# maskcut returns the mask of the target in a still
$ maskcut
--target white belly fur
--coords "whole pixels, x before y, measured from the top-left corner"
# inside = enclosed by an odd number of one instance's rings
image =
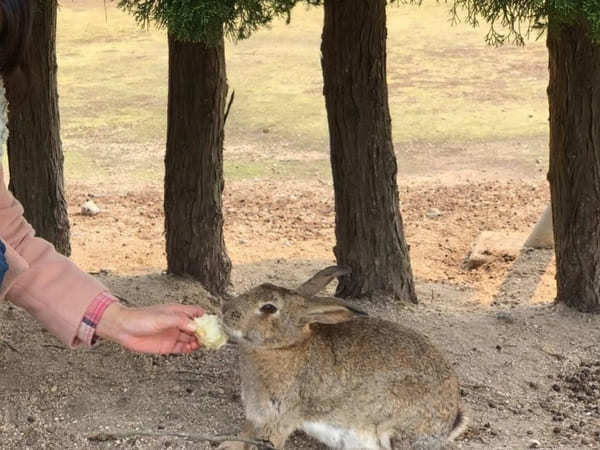
[[[372,433],[344,428],[323,422],[305,422],[302,426],[302,430],[308,434],[334,449],[355,450],[379,450],[390,449],[390,443],[389,436],[379,437]]]

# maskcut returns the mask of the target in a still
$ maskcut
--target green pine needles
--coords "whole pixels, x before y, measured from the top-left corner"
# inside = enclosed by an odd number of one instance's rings
[[[289,19],[291,10],[300,0],[118,0],[119,7],[131,13],[141,25],[146,27],[153,23],[160,28],[165,28],[179,40],[212,43],[217,42],[223,34],[234,40],[246,39],[257,29],[269,23],[276,17],[283,16]],[[512,42],[521,45],[535,33],[538,38],[549,25],[553,26],[562,24],[586,27],[594,41],[600,44],[600,0],[454,0],[451,9],[452,19],[457,22],[463,19],[474,26],[478,26],[480,21],[487,22],[490,27],[485,41],[493,45],[500,45],[506,42]],[[388,3],[415,3],[419,4],[421,0],[387,0]],[[322,4],[324,0],[303,0],[304,3],[315,5]]]
[[[223,34],[234,40],[245,39],[250,36],[252,32],[272,21],[274,17],[282,16],[289,17],[291,10],[298,0],[118,0],[118,6],[132,14],[138,23],[145,27],[153,23],[160,28],[165,28],[179,40],[186,41],[203,42],[209,44],[216,43]]]
[[[520,45],[534,32],[539,37],[548,26],[577,25],[587,28],[592,38],[596,43],[600,43],[600,0],[454,0],[451,12],[454,21],[458,21],[462,18],[474,26],[478,26],[481,19],[491,26],[485,40],[492,45],[500,45],[506,42],[513,42]]]

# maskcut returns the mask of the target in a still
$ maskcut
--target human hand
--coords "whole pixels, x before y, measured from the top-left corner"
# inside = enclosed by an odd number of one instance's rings
[[[194,333],[195,328],[192,319],[204,315],[204,310],[198,306],[174,304],[157,305],[145,307],[130,308],[118,303],[112,303],[104,312],[96,328],[96,333],[99,337],[117,342],[124,347],[134,351],[145,353],[165,354],[174,353],[189,353],[197,349],[201,346]]]

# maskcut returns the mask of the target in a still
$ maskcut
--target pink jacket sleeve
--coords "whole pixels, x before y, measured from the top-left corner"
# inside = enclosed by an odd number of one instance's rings
[[[40,238],[35,237],[35,232],[23,216],[23,208],[6,187],[0,166],[0,237],[6,246],[6,256],[9,267],[0,290],[0,296],[25,309],[50,332],[67,345],[74,346],[78,343],[77,331],[86,310],[95,297],[107,289],[102,283],[80,269],[67,258],[57,252],[51,244]]]

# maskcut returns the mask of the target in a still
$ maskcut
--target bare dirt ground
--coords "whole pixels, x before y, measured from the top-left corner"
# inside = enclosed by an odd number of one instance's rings
[[[467,271],[461,266],[475,238],[484,230],[506,233],[507,238],[525,237],[547,204],[547,138],[492,138],[525,129],[524,136],[546,126],[545,84],[546,62],[543,46],[527,54],[503,48],[494,53],[482,46],[458,45],[468,36],[440,32],[445,16],[430,24],[434,41],[413,37],[429,23],[419,17],[390,35],[397,58],[390,58],[390,74],[403,83],[391,89],[391,103],[419,107],[396,115],[394,125],[408,143],[411,127],[418,127],[418,134],[438,139],[449,134],[429,133],[429,128],[466,129],[465,144],[416,142],[396,145],[402,211],[420,303],[412,305],[356,301],[373,315],[404,323],[428,335],[456,367],[471,425],[456,445],[463,449],[600,448],[600,319],[554,306],[554,268],[552,251],[523,251],[518,254],[500,254],[478,269]],[[152,44],[153,35],[133,34],[108,1],[80,0],[61,3],[63,13],[101,6],[88,16],[73,15],[61,37],[63,136],[68,163],[77,176],[67,180],[74,260],[85,270],[95,274],[132,306],[168,302],[199,303],[214,312],[218,307],[197,283],[164,275],[165,264],[160,170],[164,138],[153,136],[140,143],[129,120],[156,103],[158,117],[162,115],[165,80],[145,77],[156,69],[158,57],[165,57],[164,44]],[[235,346],[178,357],[133,354],[107,342],[90,351],[68,351],[23,312],[6,303],[0,305],[0,446],[4,449],[193,449],[213,449],[213,444],[176,437],[172,433],[231,435],[238,431],[242,420]],[[313,168],[326,163],[327,149],[316,138],[307,148],[293,139],[280,143],[277,133],[264,131],[270,122],[251,122],[253,134],[242,120],[227,132],[225,161],[268,166],[272,176],[228,178],[225,193],[226,240],[233,267],[231,292],[240,292],[265,280],[292,287],[334,261],[334,207],[330,177]],[[252,59],[232,58],[239,65],[283,73],[282,67],[255,63],[274,51],[270,44]],[[146,98],[130,87],[101,99],[102,90],[122,79],[145,87]],[[94,218],[79,215],[80,204],[92,197],[103,211]],[[288,442],[288,449],[323,448],[299,434]],[[240,90],[231,120],[253,101],[242,101],[255,80]],[[281,173],[277,163],[288,161],[311,174]],[[125,94],[131,95],[132,109],[117,110],[114,102]],[[400,38],[405,34],[422,45],[406,58],[403,52],[413,48]],[[144,116],[139,121],[149,123],[146,135],[162,126]],[[417,100],[411,98],[441,85],[442,90]],[[132,53],[136,64],[151,63],[138,70],[131,70]],[[320,91],[320,74],[312,84],[301,82]],[[434,108],[432,115],[419,115],[419,108]],[[506,83],[505,74],[510,72],[518,83]],[[305,113],[296,119],[301,125],[310,118]],[[287,111],[284,107],[270,114],[275,118]],[[133,181],[132,171],[148,178]],[[283,89],[284,99],[298,96]],[[149,53],[133,53],[139,46]],[[104,59],[113,53],[122,59]],[[108,439],[93,439],[106,432]],[[447,55],[451,61],[432,58]]]
[[[461,378],[463,399],[472,423],[457,445],[464,449],[517,448],[600,448],[600,319],[554,306],[552,251],[523,252],[516,258],[505,255],[471,272],[460,267],[475,237],[483,230],[528,233],[548,199],[544,165],[532,160],[517,164],[492,158],[485,165],[474,156],[493,150],[494,143],[463,148],[462,168],[446,166],[440,158],[401,168],[399,180],[403,213],[420,300],[419,306],[374,302],[363,305],[371,314],[402,322],[428,335],[449,356]],[[199,351],[190,356],[164,357],[133,354],[106,342],[91,351],[67,351],[19,309],[6,304],[0,306],[0,336],[1,448],[140,448],[212,448],[214,444],[173,437],[170,433],[236,434],[242,419],[234,344],[217,352]],[[231,290],[237,293],[265,280],[292,287],[333,261],[333,201],[330,183],[322,180],[277,182],[248,180],[228,183],[225,198],[227,244],[234,264]],[[116,293],[135,306],[168,301],[203,304],[210,311],[218,307],[196,283],[163,275],[162,197],[159,189],[107,186],[104,190],[76,184],[69,189],[73,231],[74,259],[87,270],[96,274]],[[94,218],[80,216],[77,207],[91,195],[104,211]],[[289,441],[287,448],[323,448],[299,434]],[[127,437],[110,436],[107,440],[92,439],[100,433],[127,433]],[[430,208],[437,208],[442,215],[429,217]],[[152,432],[157,436],[141,436],[138,432]],[[543,140],[529,145],[545,146]]]

